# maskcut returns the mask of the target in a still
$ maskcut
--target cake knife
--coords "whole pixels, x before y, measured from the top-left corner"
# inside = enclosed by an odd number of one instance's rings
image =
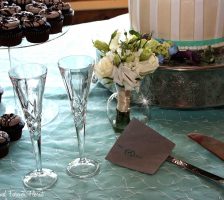
[[[213,181],[220,184],[224,184],[224,178],[221,177],[206,171],[202,169],[188,163],[182,160],[177,159],[171,156],[168,156],[166,160],[176,165],[193,173],[194,174],[202,176],[208,178]]]
[[[189,133],[188,136],[190,138],[198,143],[206,149],[208,150],[217,156],[221,159],[224,160],[224,142],[218,140],[210,136],[204,135],[200,133],[199,133],[191,132],[193,133]]]

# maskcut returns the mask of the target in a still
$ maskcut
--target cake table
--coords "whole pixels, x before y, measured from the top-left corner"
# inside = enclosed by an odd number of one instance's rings
[[[113,145],[116,140],[114,132],[106,116],[106,104],[111,92],[99,83],[92,84],[87,108],[86,147],[86,154],[99,161],[101,168],[99,174],[92,178],[88,179],[74,179],[67,175],[65,169],[68,162],[78,155],[78,151],[74,153],[74,149],[77,149],[73,140],[75,139],[73,121],[66,92],[58,70],[57,63],[58,59],[67,55],[76,54],[86,54],[95,56],[95,50],[92,46],[92,40],[96,39],[107,40],[115,29],[123,30],[128,28],[129,23],[129,19],[128,15],[122,15],[113,19],[71,26],[68,32],[58,39],[38,46],[21,49],[21,53],[36,61],[40,57],[39,52],[41,52],[41,62],[48,66],[48,75],[46,83],[45,95],[45,99],[53,100],[58,106],[59,111],[57,117],[42,128],[42,147],[43,165],[54,170],[58,175],[58,181],[52,189],[45,191],[28,191],[24,189],[21,179],[27,171],[32,170],[35,165],[31,148],[28,130],[24,130],[22,137],[20,140],[10,145],[10,151],[7,156],[0,160],[0,200],[7,199],[11,200],[20,199],[26,200],[30,199],[43,200],[55,199],[68,200],[103,200],[107,199],[114,200],[143,200],[148,199],[159,200],[163,199],[174,200],[202,200],[220,200],[224,199],[224,191],[223,185],[219,185],[200,177],[194,175],[166,161],[155,175],[148,175],[117,166],[105,160],[105,157]],[[214,137],[224,142],[224,108],[196,110],[190,110],[162,109],[158,107],[153,107],[150,126],[162,135],[173,141],[176,145],[172,153],[173,156],[177,157],[217,175],[224,176],[224,162],[188,138],[187,133],[197,131]],[[13,98],[11,83],[8,77],[8,56],[7,51],[0,51],[1,61],[1,83],[5,90],[3,98],[3,102]],[[16,59],[19,55],[14,55]],[[4,102],[0,107],[4,107]]]

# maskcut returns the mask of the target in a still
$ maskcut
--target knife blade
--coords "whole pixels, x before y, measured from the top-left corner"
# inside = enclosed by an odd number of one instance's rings
[[[176,165],[193,173],[194,174],[202,176],[208,178],[213,181],[220,184],[224,184],[224,178],[221,177],[204,170],[188,163],[182,160],[175,158],[174,157],[170,155],[171,156],[168,156],[166,160]]]
[[[217,156],[221,159],[224,160],[224,142],[218,140],[210,136],[204,135],[200,133],[197,133],[193,132],[188,134],[188,137],[195,141],[206,149],[208,150]]]

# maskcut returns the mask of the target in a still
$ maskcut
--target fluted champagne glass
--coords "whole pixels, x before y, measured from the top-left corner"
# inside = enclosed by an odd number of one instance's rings
[[[41,190],[47,189],[53,186],[57,180],[57,174],[53,171],[49,169],[42,168],[41,154],[41,129],[42,107],[42,102],[47,72],[47,68],[41,64],[29,63],[12,67],[9,71],[9,76],[11,80],[14,90],[19,100],[26,122],[27,126],[29,130],[35,158],[36,162],[36,170],[30,172],[24,176],[23,181],[24,185],[30,189]]]
[[[65,86],[70,103],[71,109],[73,115],[78,143],[79,157],[74,160],[68,164],[67,169],[67,173],[73,177],[84,178],[91,177],[98,173],[99,169],[99,165],[97,161],[90,159],[85,157],[84,153],[85,141],[86,112],[87,106],[87,100],[93,71],[94,63],[94,59],[86,55],[72,55],[60,59],[58,62],[58,66]]]

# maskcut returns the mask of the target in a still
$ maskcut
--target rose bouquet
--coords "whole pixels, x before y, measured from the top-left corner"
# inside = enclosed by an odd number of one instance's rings
[[[109,43],[97,40],[93,42],[95,48],[98,50],[101,57],[99,61],[95,66],[95,72],[96,76],[100,79],[107,78],[111,79],[115,83],[125,88],[125,90],[138,90],[140,85],[140,80],[142,80],[145,75],[152,73],[158,68],[159,64],[158,58],[152,50],[150,45],[151,37],[148,35],[142,35],[132,30],[128,33],[124,32],[123,40],[121,40],[121,32],[115,31],[111,36]]]
[[[134,90],[138,92],[140,87],[141,81],[145,76],[152,73],[159,67],[159,63],[170,58],[169,50],[171,49],[171,43],[164,41],[158,41],[151,38],[151,35],[147,34],[143,35],[133,30],[132,30],[121,35],[121,33],[116,30],[112,34],[108,43],[98,40],[93,41],[93,45],[97,50],[100,57],[98,61],[95,66],[94,71],[98,79],[102,80],[108,79],[115,84],[117,90],[117,94],[116,98],[117,102],[116,111],[116,115],[115,119],[110,120],[114,128],[123,130],[130,120],[130,113],[131,91]]]

